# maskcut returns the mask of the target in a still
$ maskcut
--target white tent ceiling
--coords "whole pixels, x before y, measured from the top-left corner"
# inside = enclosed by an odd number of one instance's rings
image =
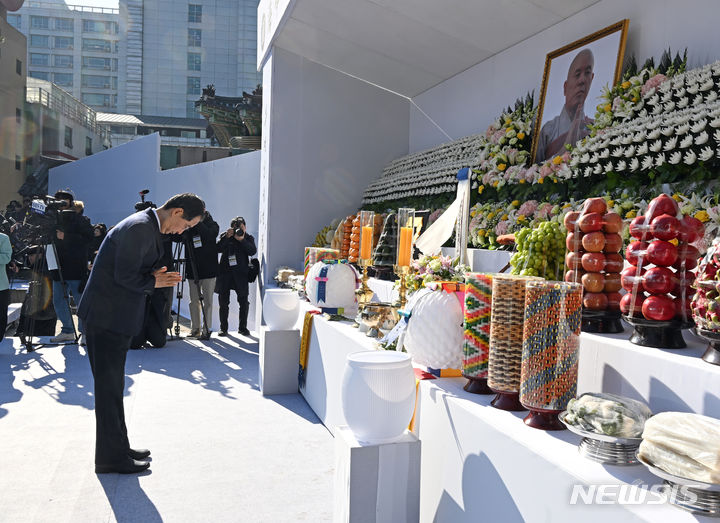
[[[600,0],[297,0],[290,3],[290,12],[275,39],[276,45],[324,65],[409,97],[413,97],[503,50],[549,27],[595,3]]]

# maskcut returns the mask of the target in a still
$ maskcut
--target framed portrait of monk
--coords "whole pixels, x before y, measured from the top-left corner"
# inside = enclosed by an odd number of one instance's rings
[[[542,163],[566,151],[566,144],[573,144],[590,134],[589,126],[593,124],[596,110],[603,87],[615,85],[620,79],[629,20],[625,19],[547,54],[545,63],[540,101],[534,131],[532,153],[535,163]]]

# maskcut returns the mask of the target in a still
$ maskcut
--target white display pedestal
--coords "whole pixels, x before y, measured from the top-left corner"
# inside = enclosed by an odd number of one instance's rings
[[[597,464],[579,455],[577,446],[581,438],[568,431],[547,432],[526,426],[521,419],[528,413],[502,411],[489,406],[493,395],[475,395],[463,391],[464,378],[442,378],[421,381],[418,398],[420,413],[419,436],[422,444],[421,493],[420,522],[474,523],[480,521],[510,523],[520,522],[587,523],[627,522],[670,523],[679,522],[718,521],[713,519],[694,515],[667,504],[618,504],[617,500],[627,497],[628,486],[634,482],[651,498],[646,489],[663,483],[642,465],[625,467]],[[587,505],[579,495],[571,505],[575,485],[592,494]],[[599,499],[606,503],[598,504],[598,488],[602,488]]]
[[[300,342],[300,331],[296,329],[290,330],[269,330],[267,326],[262,326],[260,330],[259,353],[259,386],[263,395],[280,394],[294,394],[298,392],[298,369]]]
[[[407,432],[396,442],[376,445],[358,443],[348,426],[336,427],[335,502],[334,523],[416,523],[419,519],[420,469],[421,443],[414,434]]]
[[[480,249],[467,249],[468,255],[468,264],[473,272],[483,272],[496,273],[502,270],[508,264],[513,253],[509,251]],[[455,247],[442,247],[442,254],[448,256],[455,256]]]

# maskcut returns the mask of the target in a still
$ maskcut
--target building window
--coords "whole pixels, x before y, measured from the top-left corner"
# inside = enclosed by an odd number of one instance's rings
[[[41,16],[35,16],[31,15],[30,17],[31,25],[30,23],[32,29],[49,29],[49,17]]]
[[[20,156],[16,154],[15,159],[15,169],[19,171],[20,170],[22,169],[22,160]]]
[[[61,49],[70,50],[74,49],[74,37],[58,36],[54,36],[54,49]]]
[[[91,51],[104,52],[111,53],[111,48],[112,42],[107,40],[97,39],[92,39],[82,38],[82,51]]]
[[[82,102],[90,106],[111,107],[111,100],[110,95],[106,94],[92,93],[82,93]]]
[[[91,20],[83,19],[83,32],[87,32],[109,34],[117,34],[118,30],[117,23],[107,21]]]
[[[21,31],[21,15],[15,14],[9,14],[8,13],[7,18],[8,23],[16,29]]]
[[[53,55],[53,64],[55,67],[68,68],[73,68],[73,56],[69,55]]]
[[[73,148],[72,141],[72,128],[68,126],[65,126],[64,135],[64,145],[69,148],[71,149]]]
[[[50,81],[50,73],[45,71],[29,71],[28,73],[31,78],[42,79],[40,80]]]
[[[17,124],[21,124],[22,122],[22,110],[18,108],[16,108],[16,122]]]
[[[202,39],[202,33],[201,29],[188,29],[188,40],[187,45],[190,47],[201,47]]]
[[[109,76],[90,75],[86,75],[82,74],[82,87],[94,88],[103,89],[111,87],[111,80]]]
[[[74,31],[74,20],[71,18],[55,18],[55,29],[61,31],[67,31],[71,32]]]
[[[93,154],[92,149],[92,140],[90,137],[86,137],[85,142],[85,156],[89,156]]]
[[[49,54],[35,53],[30,53],[30,64],[34,66],[49,66]]]
[[[202,5],[190,4],[188,6],[188,22],[193,23],[202,23]]]
[[[63,87],[73,87],[73,73],[61,73],[55,72],[53,75],[53,82],[57,85]]]
[[[191,118],[197,118],[199,117],[199,113],[197,111],[195,107],[195,101],[191,100],[187,100],[186,103],[186,117]]]
[[[201,55],[196,53],[187,53],[187,69],[191,71],[201,71]]]
[[[16,59],[16,72],[18,75],[22,75],[22,61],[18,59]]]
[[[197,95],[201,94],[200,80],[201,81],[200,77],[187,77],[187,93],[192,95],[197,94]]]
[[[113,76],[112,79],[112,89],[117,90],[118,88],[118,80],[116,76]]]
[[[93,57],[83,56],[82,59],[82,66],[84,69],[88,69],[111,70],[111,60],[108,58]]]
[[[39,48],[50,48],[49,41],[49,35],[42,35],[34,34],[30,36],[30,47]]]

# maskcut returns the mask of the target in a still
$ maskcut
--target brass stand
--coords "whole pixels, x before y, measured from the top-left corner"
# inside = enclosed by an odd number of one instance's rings
[[[374,293],[367,284],[368,278],[367,271],[368,267],[372,265],[372,259],[359,259],[358,263],[363,269],[360,288],[356,290],[356,293],[358,300],[359,311],[362,311],[371,300]]]
[[[407,291],[406,278],[410,270],[410,266],[402,266],[394,265],[394,273],[400,277],[399,294],[399,308],[404,309],[407,303],[406,293]]]

